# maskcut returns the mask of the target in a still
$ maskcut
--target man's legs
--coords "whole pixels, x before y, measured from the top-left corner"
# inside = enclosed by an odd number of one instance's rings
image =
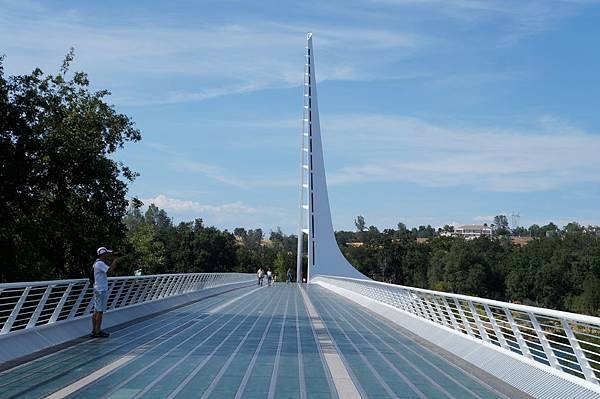
[[[110,335],[102,331],[101,328],[103,316],[103,312],[106,310],[107,304],[107,292],[103,291],[99,292],[94,290],[94,298],[93,296],[94,304],[94,312],[92,316],[92,322],[93,328],[91,336],[95,337],[98,336],[103,337],[107,337]]]
[[[92,318],[93,329],[92,332],[94,334],[99,334],[101,330],[102,319],[103,317],[103,312],[94,311]]]

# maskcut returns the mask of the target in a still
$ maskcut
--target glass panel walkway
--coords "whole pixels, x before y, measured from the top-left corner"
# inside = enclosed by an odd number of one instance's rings
[[[488,383],[468,374],[449,361],[411,339],[401,331],[368,311],[333,293],[318,286],[308,286],[303,296],[298,285],[278,283],[271,287],[252,287],[221,294],[144,320],[113,331],[110,338],[81,340],[68,348],[0,372],[0,398],[72,397],[85,398],[299,398],[337,398],[335,371],[330,372],[328,359],[332,355],[340,360],[360,396],[374,398],[507,398]],[[321,323],[331,345],[324,345],[315,326]],[[308,316],[311,306],[318,314],[319,321]],[[313,304],[307,306],[306,298]]]

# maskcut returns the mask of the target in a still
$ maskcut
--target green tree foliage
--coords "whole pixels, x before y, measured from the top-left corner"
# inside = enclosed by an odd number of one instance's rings
[[[494,224],[496,228],[496,233],[499,235],[508,235],[509,233],[509,226],[508,219],[506,215],[498,215],[494,217]]]
[[[338,241],[346,257],[363,273],[376,280],[397,284],[458,293],[596,315],[600,315],[600,238],[595,227],[585,227],[572,223],[560,231],[554,223],[542,227],[534,225],[528,230],[535,239],[524,246],[513,245],[507,237],[483,237],[472,240],[445,236],[423,237],[425,232],[429,236],[429,229],[423,226],[409,230],[402,223],[397,230],[388,230],[368,236],[368,232],[338,232]],[[441,231],[451,231],[449,226]],[[427,240],[418,242],[418,238]]]
[[[359,215],[355,220],[354,222],[356,227],[356,229],[358,232],[362,232],[366,229],[366,225],[365,220],[363,216]]]
[[[117,112],[105,99],[110,94],[107,90],[91,91],[87,75],[80,72],[69,74],[69,65],[74,58],[71,49],[57,75],[48,75],[38,69],[27,75],[5,77],[1,58],[0,63],[0,248],[2,255],[1,281],[9,281],[82,276],[93,259],[95,249],[101,245],[119,245],[126,232],[122,220],[127,208],[127,183],[135,178],[135,173],[124,165],[115,161],[112,155],[129,141],[135,142],[141,139],[141,135],[129,118]]]

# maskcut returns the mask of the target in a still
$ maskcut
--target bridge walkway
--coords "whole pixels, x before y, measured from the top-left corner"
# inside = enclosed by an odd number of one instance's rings
[[[339,370],[332,368],[331,357],[337,358],[351,380],[345,382],[363,397],[376,398],[503,398],[516,396],[502,393],[508,388],[470,374],[365,309],[319,286],[310,286],[303,290],[296,285],[279,283],[271,287],[250,287],[221,294],[114,330],[108,339],[83,339],[71,346],[0,372],[0,398],[137,398],[322,398],[337,397],[346,388],[340,387]],[[324,345],[323,333],[330,344]]]

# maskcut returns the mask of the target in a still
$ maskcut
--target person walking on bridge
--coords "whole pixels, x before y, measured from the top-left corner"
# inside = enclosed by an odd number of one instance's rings
[[[109,337],[109,333],[101,330],[103,314],[107,310],[108,290],[108,286],[107,273],[109,269],[114,272],[116,264],[116,257],[117,253],[104,247],[97,248],[97,258],[92,267],[93,269],[93,298],[94,312],[92,316],[92,331],[89,337],[96,338],[100,337],[103,338]],[[106,263],[112,259],[110,266]]]
[[[268,287],[269,286],[271,286],[272,280],[273,275],[270,269],[268,269],[267,274]]]
[[[259,268],[257,272],[258,284],[258,286],[262,286],[263,283],[264,273],[262,269],[263,268]]]
[[[291,268],[288,268],[287,273],[287,279],[286,283],[288,284],[292,282],[292,273]]]

